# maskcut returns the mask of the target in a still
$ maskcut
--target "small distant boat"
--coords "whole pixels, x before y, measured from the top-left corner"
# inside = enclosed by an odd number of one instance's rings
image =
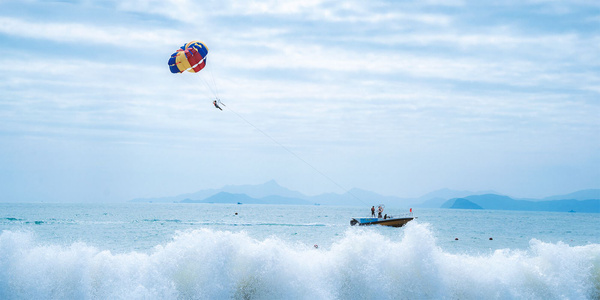
[[[358,225],[381,225],[395,227],[401,227],[414,219],[414,217],[390,217],[386,219],[382,218],[352,218],[350,222],[351,226]]]
[[[410,213],[399,217],[385,215],[384,218],[377,218],[373,217],[367,218],[352,218],[350,222],[350,226],[361,225],[359,226],[366,225],[379,225],[395,227],[401,227],[405,225],[409,222],[415,219],[417,217],[413,217],[412,208],[411,207]],[[383,212],[384,205],[379,205],[380,212]]]

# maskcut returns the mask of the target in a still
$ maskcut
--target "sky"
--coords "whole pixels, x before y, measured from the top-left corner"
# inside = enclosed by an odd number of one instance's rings
[[[594,0],[444,1],[339,1],[317,0],[292,1],[92,0],[72,1],[0,0],[0,202],[121,202],[135,198],[170,196],[229,185],[258,184],[273,180],[290,189],[310,195],[358,188],[389,196],[417,197],[438,189],[492,191],[516,197],[543,197],[600,187],[600,2]],[[170,74],[167,62],[174,50],[193,39],[203,41],[208,46],[207,68],[199,73]],[[226,105],[221,112],[211,105],[216,96]]]

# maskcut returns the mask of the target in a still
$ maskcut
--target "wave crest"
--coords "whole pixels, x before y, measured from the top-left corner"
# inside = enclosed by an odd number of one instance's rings
[[[66,246],[39,244],[33,233],[4,231],[0,236],[0,298],[49,298],[122,299],[161,298],[208,299],[223,298],[246,299],[408,299],[420,298],[471,299],[491,298],[496,299],[598,298],[600,294],[600,244],[572,247],[562,243],[555,244],[532,240],[527,250],[501,249],[485,255],[450,254],[439,247],[428,225],[415,222],[408,225],[394,237],[386,237],[375,230],[352,228],[330,246],[316,249],[313,245],[286,242],[275,237],[257,240],[244,233],[203,229],[181,232],[175,235],[171,242],[157,246],[148,253],[133,252],[118,254],[79,243]]]

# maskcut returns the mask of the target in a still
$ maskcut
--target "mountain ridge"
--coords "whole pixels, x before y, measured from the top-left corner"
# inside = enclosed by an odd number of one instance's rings
[[[483,195],[476,195],[459,198],[451,199],[445,202],[441,207],[442,208],[480,209],[501,210],[530,211],[572,212],[595,213],[600,213],[600,199],[575,200],[573,199],[549,200],[545,201],[531,201],[514,199],[508,196],[489,194]]]
[[[402,198],[394,196],[384,196],[371,191],[354,188],[342,194],[328,193],[312,196],[307,196],[299,192],[288,189],[280,185],[273,179],[262,184],[254,185],[227,185],[220,189],[209,189],[167,197],[143,198],[133,199],[129,202],[186,203],[234,203],[257,204],[286,204],[309,205],[315,204],[324,205],[351,206],[369,206],[383,204],[389,207],[442,208],[451,208],[455,203],[457,199],[464,199],[468,201],[461,201],[452,208],[460,208],[506,209],[507,205],[512,209],[519,208],[531,211],[532,207],[539,209],[549,209],[552,204],[546,202],[562,201],[584,201],[577,199],[590,195],[600,194],[600,189],[591,189],[578,191],[565,195],[576,199],[544,200],[561,196],[552,196],[541,199],[519,199],[489,191],[475,192],[446,189],[437,190],[416,198]],[[578,207],[576,202],[572,202],[570,206]],[[568,205],[564,202],[559,205]]]
[[[273,195],[260,198],[255,198],[245,194],[232,193],[226,192],[220,192],[205,199],[199,200],[185,199],[179,203],[209,203],[232,204],[284,204],[301,205],[305,205],[312,204],[307,201],[299,199]]]

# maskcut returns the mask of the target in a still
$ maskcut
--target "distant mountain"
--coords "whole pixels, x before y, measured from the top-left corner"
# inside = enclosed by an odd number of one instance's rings
[[[196,199],[204,199],[220,192],[220,190],[212,189],[207,189],[209,190],[204,190],[192,193],[181,194],[176,196],[165,197],[143,198],[137,198],[129,201],[131,202],[160,203],[174,203],[181,202],[185,200]]]
[[[261,198],[274,195],[289,198],[306,199],[307,196],[280,186],[276,181],[272,180],[263,184],[257,185],[228,185],[220,189],[209,189],[191,193],[182,194],[175,196],[167,197],[145,198],[137,198],[130,201],[131,202],[142,202],[165,203],[182,202],[185,200],[190,201],[200,201],[217,194],[221,192],[225,192],[233,194],[245,194],[254,198]]]
[[[423,200],[439,198],[447,198],[447,199],[463,197],[467,196],[472,195],[475,193],[471,191],[465,191],[453,190],[446,188],[443,189],[440,189],[426,194],[418,198],[422,200]]]
[[[223,203],[234,204],[241,203],[254,204],[260,202],[259,200],[251,197],[245,194],[235,194],[224,192],[220,192],[216,194],[209,197],[205,199],[199,200],[195,200],[187,199],[180,202],[185,203]]]
[[[485,209],[507,209],[512,208],[512,210],[524,210],[522,206],[527,204],[525,203],[534,203],[530,201],[515,200],[507,196],[498,195],[494,194],[485,194],[483,195],[476,195],[464,197],[465,198],[452,199],[443,204],[441,208],[448,208],[452,206],[456,200],[460,199],[464,199],[476,204]]]
[[[431,192],[420,197],[415,200],[416,204],[414,204],[415,207],[426,208],[439,208],[443,204],[450,199],[467,197],[472,195],[491,194],[496,193],[492,191],[483,191],[479,192],[465,191],[453,190],[445,188],[447,189],[442,189]]]
[[[600,199],[600,189],[587,189],[564,195],[560,195],[547,197],[543,199],[548,201],[553,200],[561,200],[566,199],[577,200],[581,200]]]
[[[344,206],[369,206],[381,204],[385,204],[389,207],[406,207],[413,203],[410,199],[406,199],[390,196],[383,196],[376,193],[359,189],[352,189],[343,194],[327,193],[315,196],[307,196],[303,194],[283,187],[273,180],[257,185],[230,185],[226,186],[221,189],[211,189],[169,197],[155,198],[140,198],[131,200],[131,202],[178,203],[235,203],[239,202],[249,204],[311,204],[331,205]]]
[[[462,198],[460,198],[456,199],[450,208],[457,209],[482,209],[482,207],[466,199]]]
[[[312,204],[304,200],[293,198],[289,198],[278,196],[270,196],[264,197],[259,199],[251,197],[245,194],[239,194],[224,192],[220,192],[207,198],[202,200],[196,200],[186,199],[181,201],[181,203],[209,203],[232,204],[288,204],[303,205]]]
[[[462,198],[450,199],[441,206],[443,208],[471,208],[465,206],[470,203],[474,204],[484,209],[499,210],[539,211],[544,211],[567,212],[571,211],[593,213],[600,213],[600,199],[582,200],[568,200],[536,201],[516,200],[506,196],[491,194],[471,196]]]
[[[384,204],[389,207],[457,208],[476,209],[525,210],[556,211],[600,212],[600,189],[584,190],[565,195],[548,197],[543,199],[517,199],[491,192],[476,192],[442,189],[424,195],[418,198],[403,198],[392,196],[385,196],[372,192],[354,188],[343,194],[327,193],[315,196],[307,196],[299,192],[290,190],[272,180],[263,184],[255,185],[229,185],[219,189],[209,189],[175,196],[158,198],[140,198],[131,200],[131,202],[158,202],[207,203],[231,203],[258,204],[287,204],[310,205],[314,204],[344,206],[369,206]]]
[[[290,198],[304,199],[308,197],[299,192],[290,190],[286,188],[281,186],[274,180],[271,180],[263,184],[257,185],[228,185],[222,188],[221,191],[236,194],[234,193],[245,194],[251,197],[258,198],[262,198],[273,195]]]

